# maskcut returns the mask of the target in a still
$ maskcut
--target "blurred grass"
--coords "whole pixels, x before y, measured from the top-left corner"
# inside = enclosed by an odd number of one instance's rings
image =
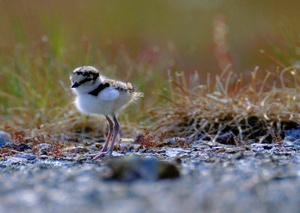
[[[251,75],[246,72],[259,65],[262,72],[262,79],[268,72],[276,74],[277,66],[281,70],[288,66],[299,64],[299,41],[300,29],[297,28],[300,16],[298,10],[300,2],[295,0],[288,1],[268,0],[257,2],[249,0],[242,1],[234,0],[224,1],[218,0],[204,1],[128,1],[98,1],[94,0],[82,1],[35,0],[31,1],[2,1],[0,3],[0,74],[0,109],[2,125],[12,121],[14,125],[24,128],[35,128],[47,123],[54,123],[68,118],[73,113],[72,98],[69,88],[69,74],[75,67],[85,64],[96,65],[105,75],[126,81],[130,81],[146,94],[137,106],[128,109],[121,119],[128,120],[142,120],[147,116],[145,112],[159,101],[158,94],[169,96],[168,71],[172,75],[183,70],[187,78],[192,78],[195,70],[199,71],[200,76],[197,83],[206,82],[208,72],[212,77],[224,70],[219,63],[223,56],[230,63],[235,73],[244,73],[246,77]],[[215,20],[219,17],[224,26],[224,44],[227,48],[223,55],[218,56],[216,52],[218,44],[215,35],[216,25]],[[262,48],[265,54],[259,53]],[[268,79],[271,86],[273,81]]]

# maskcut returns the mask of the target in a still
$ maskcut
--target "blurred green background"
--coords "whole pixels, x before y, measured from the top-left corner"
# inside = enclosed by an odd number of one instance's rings
[[[261,1],[245,0],[185,0],[153,1],[139,0],[108,0],[103,1],[91,0],[83,1],[51,0],[11,1],[1,0],[0,5],[0,87],[1,115],[7,118],[20,114],[35,124],[51,121],[55,116],[49,112],[57,108],[68,106],[72,97],[69,90],[69,73],[77,66],[88,64],[97,66],[107,76],[132,82],[146,94],[139,106],[142,111],[155,103],[157,94],[166,84],[168,70],[172,73],[184,71],[187,77],[192,76],[195,71],[199,71],[202,83],[206,82],[206,74],[213,76],[221,73],[228,63],[232,64],[233,72],[244,74],[258,65],[263,72],[298,64],[300,52],[299,41],[300,0],[265,0]],[[37,112],[43,115],[36,119]],[[259,50],[265,50],[264,55]]]

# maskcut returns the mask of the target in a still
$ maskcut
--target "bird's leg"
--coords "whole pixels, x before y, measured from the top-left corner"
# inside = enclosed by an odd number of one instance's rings
[[[109,124],[109,132],[106,140],[102,150],[101,152],[106,152],[107,150],[108,145],[110,141],[113,131],[113,123],[109,117],[107,116],[105,116]]]
[[[113,115],[113,118],[114,124],[108,116],[106,116],[107,121],[108,120],[110,127],[110,131],[107,139],[101,152],[92,158],[95,160],[100,158],[108,154],[111,155],[113,150],[115,141],[119,131],[119,124],[115,115]],[[113,136],[111,146],[109,150],[107,150],[108,144],[113,133]]]
[[[108,154],[112,154],[112,153],[114,146],[115,141],[118,134],[119,128],[119,124],[115,115],[113,115],[114,126],[113,135],[111,146],[108,152],[110,153]]]
[[[107,138],[103,147],[103,148],[100,153],[95,155],[93,158],[95,160],[107,154],[108,151],[107,150],[109,143],[111,139],[111,137],[113,133],[113,125],[114,127],[112,120],[107,116],[105,116],[109,124],[109,132]]]

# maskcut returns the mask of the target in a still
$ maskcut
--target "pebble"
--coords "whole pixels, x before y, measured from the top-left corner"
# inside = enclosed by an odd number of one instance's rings
[[[22,152],[26,150],[30,149],[30,146],[24,143],[17,144],[11,143],[10,146],[10,148],[17,151]]]
[[[127,157],[115,158],[111,159],[108,163],[109,168],[110,167],[111,171],[110,175],[106,178],[109,180],[126,181],[125,182],[138,180],[139,179],[150,180],[171,179],[180,177],[180,173],[176,166],[172,163],[165,161],[159,160],[153,157],[149,158],[145,158],[136,156],[125,156]]]
[[[5,146],[6,145],[10,142],[12,141],[10,134],[6,132],[0,130],[0,148]]]
[[[15,155],[12,157],[17,158],[23,158],[27,160],[35,160],[36,158],[36,156],[32,154],[29,154],[19,153]]]
[[[297,129],[293,129],[287,130],[285,132],[285,138],[282,140],[287,141],[292,141],[299,140],[300,138],[300,130],[298,127]]]

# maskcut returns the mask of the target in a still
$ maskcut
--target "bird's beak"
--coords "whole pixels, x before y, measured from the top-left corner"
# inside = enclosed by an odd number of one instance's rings
[[[79,86],[80,84],[76,82],[74,82],[71,86],[71,88],[75,88]]]

